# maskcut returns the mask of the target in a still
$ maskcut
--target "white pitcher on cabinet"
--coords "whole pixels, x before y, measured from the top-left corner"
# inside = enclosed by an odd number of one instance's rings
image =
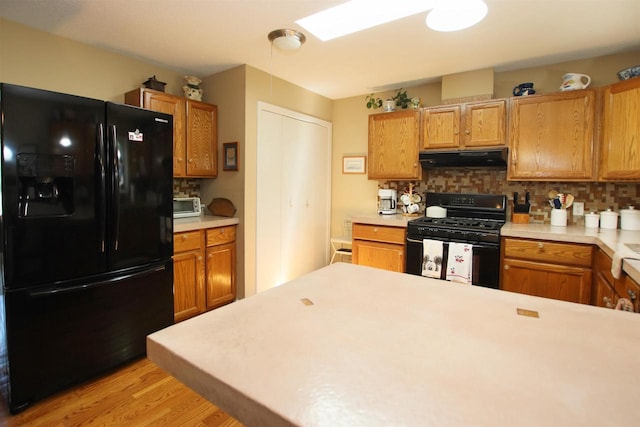
[[[590,84],[591,80],[590,76],[585,74],[573,73],[566,73],[562,78],[563,82],[560,88],[561,91],[568,91],[572,90],[585,89]]]

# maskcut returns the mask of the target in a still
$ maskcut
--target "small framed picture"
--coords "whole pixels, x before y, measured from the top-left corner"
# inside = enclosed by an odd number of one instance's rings
[[[229,142],[227,143],[223,143],[223,171],[238,171],[238,142]]]
[[[343,174],[362,174],[366,173],[366,156],[343,156]]]

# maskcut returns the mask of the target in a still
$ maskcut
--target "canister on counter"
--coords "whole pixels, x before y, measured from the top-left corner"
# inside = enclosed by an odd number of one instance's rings
[[[620,225],[622,230],[640,230],[640,210],[636,210],[633,206],[629,206],[629,209],[620,209]]]
[[[585,227],[588,228],[598,228],[599,226],[599,221],[600,217],[598,213],[592,212],[585,214]]]
[[[619,214],[617,212],[613,212],[610,208],[605,211],[600,212],[600,229],[618,229],[618,218]]]

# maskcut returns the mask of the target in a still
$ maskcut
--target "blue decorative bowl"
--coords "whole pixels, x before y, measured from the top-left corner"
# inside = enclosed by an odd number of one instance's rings
[[[638,66],[633,66],[622,70],[617,73],[618,76],[620,80],[626,80],[640,76],[640,65],[636,65]]]

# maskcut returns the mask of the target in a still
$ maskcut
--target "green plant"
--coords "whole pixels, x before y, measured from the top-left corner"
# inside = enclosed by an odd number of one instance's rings
[[[396,94],[392,98],[395,102],[396,107],[402,107],[400,108],[405,109],[409,106],[410,102],[410,99],[407,94],[406,90],[403,91],[403,88],[399,88],[401,89],[397,89]]]
[[[382,100],[383,99],[374,97],[374,93],[366,96],[365,100],[367,101],[365,106],[369,109],[373,109],[380,108],[382,105]]]

